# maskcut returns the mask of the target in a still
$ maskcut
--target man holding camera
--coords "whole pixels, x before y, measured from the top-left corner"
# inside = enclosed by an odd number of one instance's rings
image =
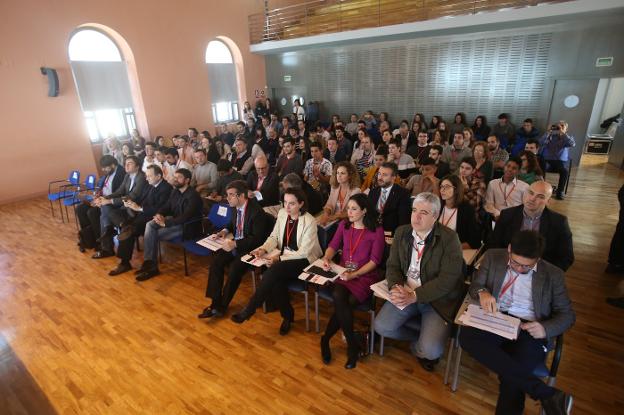
[[[563,120],[551,126],[549,131],[546,132],[540,141],[540,146],[543,150],[543,157],[546,163],[548,172],[554,172],[559,174],[559,180],[556,189],[556,194],[555,198],[559,200],[563,200],[565,196],[565,185],[567,181],[569,173],[569,168],[568,164],[570,160],[568,148],[576,146],[574,137],[567,133],[568,127],[568,123]]]

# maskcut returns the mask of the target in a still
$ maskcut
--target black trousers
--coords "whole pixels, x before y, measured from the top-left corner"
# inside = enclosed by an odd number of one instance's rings
[[[94,241],[100,238],[100,207],[93,207],[85,203],[81,203],[76,208],[76,215],[78,219],[80,228],[83,234],[90,233],[88,237],[83,237],[83,239],[88,239]]]
[[[353,314],[354,309],[359,303],[346,287],[342,285],[334,284],[332,293],[333,297],[334,312],[331,316],[324,334],[328,339],[334,336],[339,329],[342,329],[347,341],[348,347],[352,349],[357,346],[353,328]]]
[[[247,307],[254,310],[261,306],[263,302],[268,299],[272,299],[274,304],[280,311],[282,318],[292,320],[294,317],[294,311],[290,303],[288,284],[292,281],[296,280],[305,267],[309,265],[308,259],[294,259],[278,262],[263,273],[261,281],[257,288],[256,292],[249,301]]]
[[[496,411],[496,415],[522,415],[524,408],[525,394],[536,400],[552,396],[556,390],[546,384],[539,378],[533,375],[533,371],[538,365],[543,364],[546,355],[545,340],[534,339],[528,332],[521,330],[517,340],[513,341],[485,331],[470,327],[461,327],[460,340],[461,347],[479,362],[498,375],[500,383]]]
[[[608,258],[608,263],[612,265],[620,266],[624,266],[624,220],[620,219],[618,223],[610,245],[609,257]]]
[[[559,195],[565,193],[565,186],[569,175],[568,164],[570,162],[558,160],[547,160],[547,171],[552,173],[559,173],[559,178],[556,193]],[[546,171],[544,171],[545,176],[546,175]]]
[[[145,216],[142,213],[135,217],[133,222],[134,230],[131,236],[123,241],[119,241],[117,255],[121,260],[122,262],[129,263],[132,257],[132,255],[136,241],[136,239],[144,234],[146,224],[153,218]]]
[[[241,255],[235,255],[231,252],[218,250],[215,255],[210,266],[206,294],[207,297],[212,299],[212,308],[225,312],[232,300],[241,282],[242,278],[253,266],[240,261]],[[224,286],[224,280],[225,270],[229,265],[227,281]]]

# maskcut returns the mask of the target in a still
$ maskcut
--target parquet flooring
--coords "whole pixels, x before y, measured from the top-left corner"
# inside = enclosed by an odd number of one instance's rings
[[[335,361],[325,367],[320,359],[318,334],[304,331],[302,297],[294,297],[297,321],[290,335],[278,337],[279,314],[258,312],[253,319],[239,327],[227,319],[205,322],[195,317],[207,303],[204,297],[208,259],[190,258],[191,277],[184,277],[180,252],[168,248],[160,277],[138,284],[131,273],[111,278],[106,273],[117,264],[114,258],[97,261],[77,251],[74,224],[62,224],[51,218],[45,197],[30,201],[0,206],[0,352],[0,414],[160,414],[409,414],[492,414],[497,392],[496,378],[467,356],[463,360],[459,389],[455,394],[442,384],[444,363],[433,373],[424,372],[403,345],[390,343],[385,356],[369,356],[352,371],[345,370],[346,350],[338,335],[331,343]],[[600,157],[592,156],[573,174],[567,201],[550,203],[552,208],[569,216],[574,236],[576,262],[566,276],[578,321],[566,337],[557,385],[576,396],[575,414],[622,414],[624,387],[623,310],[606,305],[604,298],[613,294],[620,277],[603,274],[608,248],[618,215],[616,193],[624,180],[624,174]],[[232,307],[236,311],[251,293],[250,279],[245,279]],[[527,413],[538,414],[538,407],[528,400]],[[322,308],[323,328],[330,310]]]

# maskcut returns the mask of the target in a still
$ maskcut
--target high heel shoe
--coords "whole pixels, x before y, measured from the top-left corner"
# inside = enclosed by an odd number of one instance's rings
[[[247,320],[248,320],[255,314],[255,310],[250,309],[246,307],[245,307],[238,313],[232,315],[231,318],[232,321],[238,324],[240,324]]]
[[[329,341],[331,340],[324,335],[321,338],[320,344],[322,360],[324,364],[328,365],[331,361],[332,356],[331,355],[331,351]]]
[[[349,347],[348,348],[348,359],[345,365],[345,369],[352,369],[356,368],[359,357],[360,351],[360,347],[358,346],[351,346]]]

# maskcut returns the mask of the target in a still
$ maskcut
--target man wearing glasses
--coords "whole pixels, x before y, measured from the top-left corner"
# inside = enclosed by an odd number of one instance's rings
[[[503,209],[488,245],[489,248],[506,248],[516,233],[522,230],[531,230],[538,231],[545,239],[545,247],[542,258],[565,271],[571,266],[574,261],[572,234],[566,217],[549,209],[547,205],[553,194],[552,186],[548,182],[542,181],[535,181],[523,195],[523,204],[512,208]]]
[[[563,271],[541,258],[545,240],[536,231],[522,230],[515,234],[507,249],[491,249],[486,252],[469,290],[472,297],[479,300],[481,307],[489,313],[499,311],[521,319],[520,331],[516,340],[509,340],[495,334],[470,327],[463,327],[460,336],[460,342],[463,348],[477,360],[499,376],[500,383],[496,414],[515,415],[524,413],[525,393],[535,400],[540,400],[546,415],[569,414],[572,406],[572,396],[548,385],[533,374],[533,369],[544,362],[550,340],[569,329],[576,320],[565,284]]]
[[[386,279],[390,292],[390,301],[385,303],[375,321],[375,331],[384,337],[411,342],[410,349],[425,370],[432,372],[444,351],[446,341],[450,332],[450,325],[446,323],[453,321],[457,300],[463,296],[463,262],[462,251],[459,239],[455,232],[437,222],[441,207],[440,199],[434,194],[426,192],[416,196],[412,204],[411,225],[399,226],[396,230],[386,266]],[[406,322],[420,316],[421,320],[419,331],[407,326]]]

